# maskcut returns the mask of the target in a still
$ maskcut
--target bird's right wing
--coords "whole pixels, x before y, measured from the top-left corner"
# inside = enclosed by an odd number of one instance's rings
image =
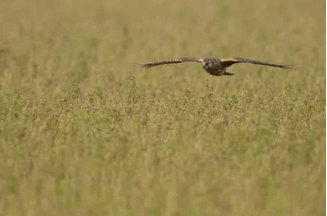
[[[173,64],[185,62],[190,61],[197,62],[201,62],[201,60],[197,58],[193,57],[183,57],[181,58],[171,59],[158,62],[141,63],[140,66],[143,68],[148,68],[159,65],[169,64]]]

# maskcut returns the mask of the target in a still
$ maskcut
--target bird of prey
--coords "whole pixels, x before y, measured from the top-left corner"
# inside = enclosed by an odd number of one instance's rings
[[[172,64],[186,62],[198,62],[202,64],[202,68],[206,71],[211,75],[216,76],[230,75],[234,75],[233,73],[226,71],[226,68],[236,63],[249,63],[267,66],[277,67],[285,69],[293,69],[293,67],[288,65],[275,64],[263,62],[255,60],[247,59],[239,57],[220,59],[216,57],[199,58],[191,57],[183,57],[181,58],[171,59],[158,62],[140,63],[141,67],[145,68],[149,68],[154,66],[168,64]]]

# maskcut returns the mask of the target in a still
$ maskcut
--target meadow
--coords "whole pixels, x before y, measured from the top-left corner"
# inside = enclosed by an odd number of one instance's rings
[[[152,215],[179,216],[218,215],[311,216],[325,215],[326,207],[326,2],[318,0],[233,1],[142,0],[133,1],[121,0],[47,0],[13,0],[0,2],[0,215],[49,216],[123,215],[144,216]],[[248,64],[235,64],[229,70],[234,76],[214,77],[206,73],[198,63],[186,63],[154,67],[149,69],[140,68],[138,63],[164,60],[183,56],[228,58],[237,56],[275,63],[295,64],[296,71]]]

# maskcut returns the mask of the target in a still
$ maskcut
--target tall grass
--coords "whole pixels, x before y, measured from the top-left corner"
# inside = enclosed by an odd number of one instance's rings
[[[13,0],[0,2],[0,215],[79,215],[301,215],[321,215],[325,214],[326,136],[326,83],[325,2],[316,0],[262,1],[202,1],[170,0],[164,1],[84,0],[34,1]],[[223,58],[238,56],[276,63],[296,64],[298,69],[292,71],[246,64],[233,65],[229,70],[237,75],[226,77],[209,76],[198,63],[186,63],[152,68],[145,70],[138,67],[138,63],[187,56],[206,57],[211,55]]]

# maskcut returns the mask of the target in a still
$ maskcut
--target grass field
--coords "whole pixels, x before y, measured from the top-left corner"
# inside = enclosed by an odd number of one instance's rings
[[[326,25],[325,2],[318,0],[232,1],[142,0],[136,1],[118,0],[98,1],[74,0],[29,0],[0,1],[0,216],[41,216],[131,215],[136,216],[243,215],[300,216],[325,215],[326,205]],[[299,69],[291,71],[248,64],[233,65],[229,70],[237,75],[222,77],[209,76],[197,62],[141,69],[138,62],[156,61],[183,56],[207,57],[214,56],[221,58],[238,56],[275,63],[295,64]]]

